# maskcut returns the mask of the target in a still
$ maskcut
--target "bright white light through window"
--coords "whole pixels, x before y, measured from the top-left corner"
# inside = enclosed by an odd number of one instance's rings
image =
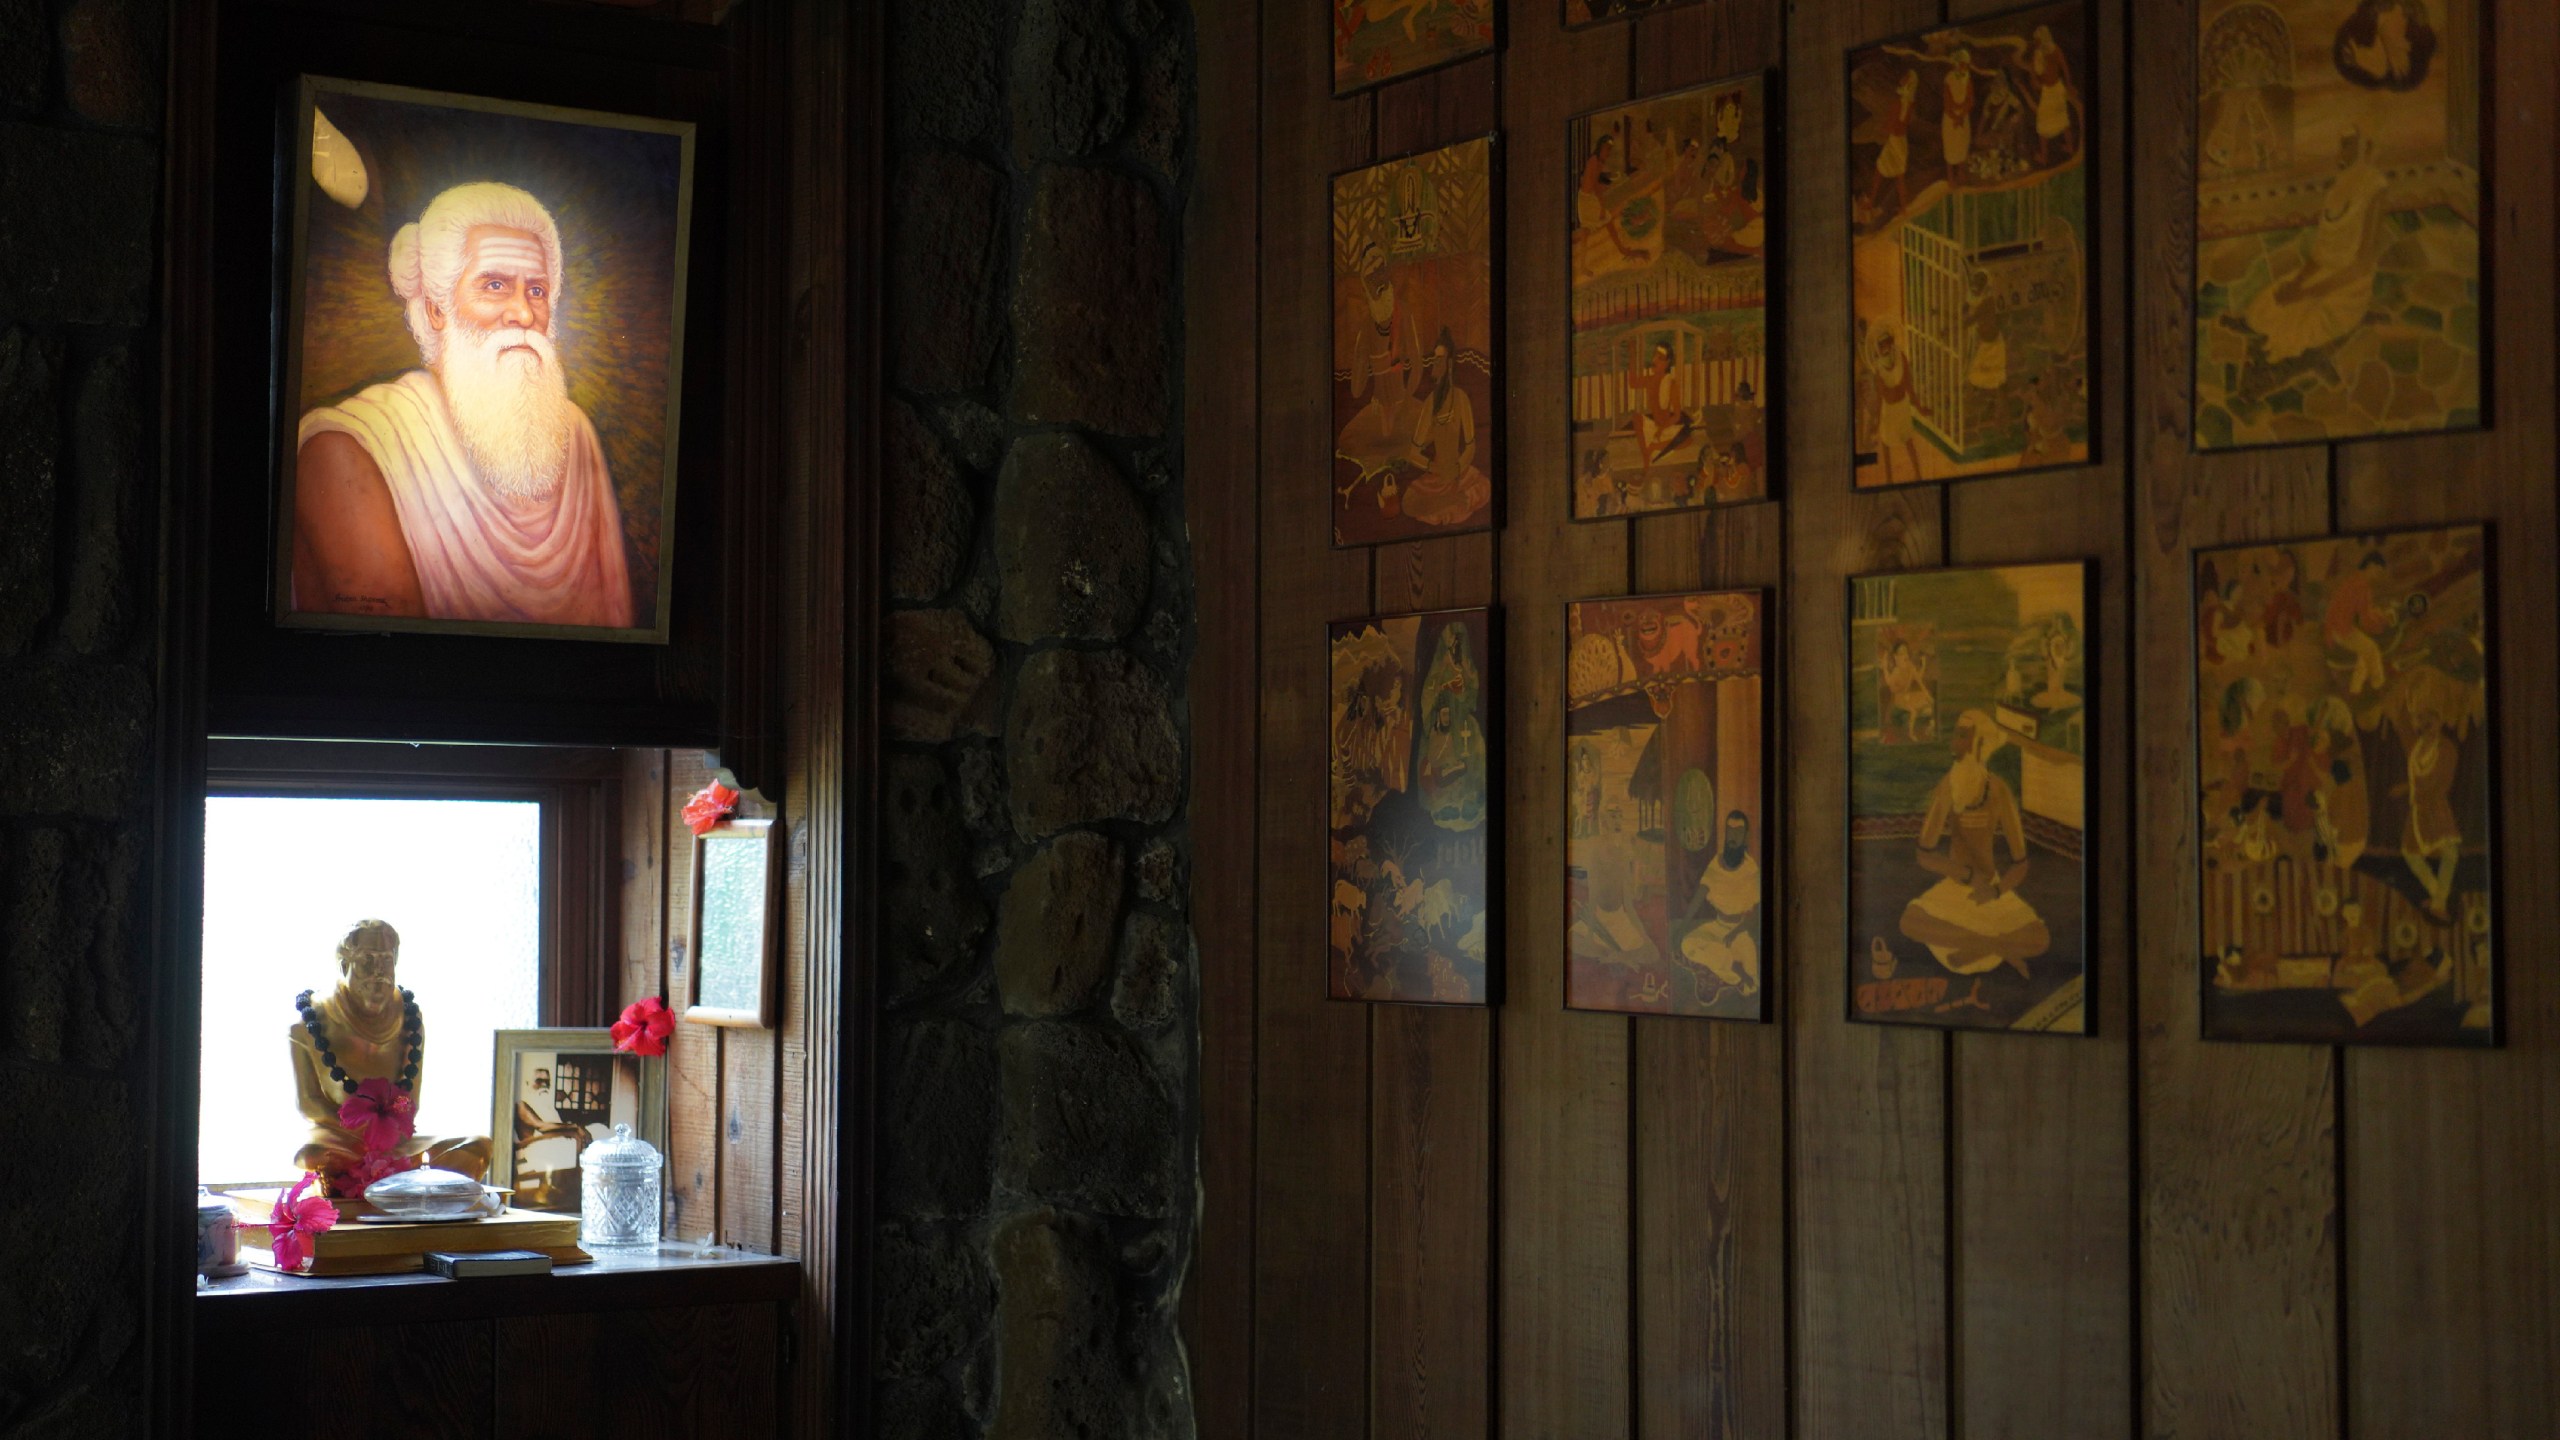
[[[210,1183],[272,1182],[293,1177],[292,1155],[309,1137],[295,1104],[289,1048],[299,990],[327,994],[337,984],[335,946],[358,920],[378,917],[402,937],[398,976],[421,1006],[427,1044],[417,1133],[427,1136],[483,1136],[491,1127],[492,1031],[538,1024],[540,808],[533,802],[216,797],[207,800],[199,1177]]]

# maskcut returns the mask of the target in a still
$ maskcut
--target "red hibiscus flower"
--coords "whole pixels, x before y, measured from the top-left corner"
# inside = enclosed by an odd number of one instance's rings
[[[415,1101],[410,1093],[398,1090],[389,1079],[377,1077],[362,1081],[355,1092],[342,1103],[337,1116],[341,1124],[358,1133],[368,1154],[391,1151],[415,1132]]]
[[[627,1006],[610,1030],[617,1049],[642,1056],[663,1056],[675,1026],[675,1017],[659,997],[649,997]]]
[[[740,797],[740,792],[715,780],[688,800],[681,812],[684,821],[695,836],[703,836],[734,811]]]
[[[311,1239],[336,1225],[339,1217],[334,1204],[324,1196],[304,1196],[317,1177],[308,1173],[279,1200],[267,1225],[274,1263],[283,1270],[305,1269],[311,1255]]]

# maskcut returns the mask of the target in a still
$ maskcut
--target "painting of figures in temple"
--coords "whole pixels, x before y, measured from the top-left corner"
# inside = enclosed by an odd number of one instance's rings
[[[2199,553],[2196,561],[2197,721],[2204,1031],[2209,1038],[2470,1045],[2494,1044],[2492,781],[2486,531],[2462,527],[2242,546]]]
[[[1500,429],[1496,398],[1494,141],[1487,137],[1337,175],[1333,182],[1331,227],[1334,277],[1333,424],[1337,440],[1332,483],[1335,544],[1364,545],[1491,528],[1493,524]]]
[[[1767,326],[1768,264],[1780,218],[1767,163],[1764,81],[1755,75],[1599,111],[1570,122],[1568,154],[1573,167],[1571,413],[1573,518],[1592,519],[1764,499],[1770,494],[1771,375]]]
[[[1578,29],[1617,20],[1624,20],[1699,3],[1701,0],[1563,0],[1563,18],[1566,29]]]
[[[1569,606],[1565,777],[1567,1005],[1577,1009],[1757,1020],[1766,1017],[1767,887],[1762,866],[1768,851],[1764,725],[1765,592],[1753,590],[1576,602]]]
[[[1494,49],[1496,0],[1326,0],[1330,12],[1334,95],[1341,96]]]
[[[1849,998],[1855,1020],[1943,1027],[2086,1033],[2086,819],[2090,749],[2088,567],[2067,561],[1860,577],[1850,581]]]
[[[2090,52],[2083,4],[2041,5],[1866,47],[1849,56],[1855,484],[1867,488],[2084,464],[2092,455],[2089,235]]]
[[[1493,690],[1492,613],[1475,609],[1336,622],[1329,631],[1329,994],[1336,999],[1484,1005],[1496,997],[1491,965],[1493,823],[1500,792],[1494,769],[1497,693]]]
[[[2482,120],[2484,116],[2480,0],[2206,0],[2199,12],[2194,437],[2198,449],[2330,441],[2362,436],[2472,428],[2483,424]]]

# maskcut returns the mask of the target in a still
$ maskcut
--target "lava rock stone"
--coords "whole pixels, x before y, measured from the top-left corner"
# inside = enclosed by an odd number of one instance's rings
[[[961,734],[993,734],[993,679],[996,663],[992,646],[959,610],[897,610],[888,615],[885,713],[891,737],[934,744]]]
[[[54,586],[56,479],[61,442],[58,393],[61,353],[59,345],[14,328],[0,333],[0,536],[9,537],[0,547],[0,657],[19,653],[29,645],[51,610]]]
[[[1150,589],[1150,552],[1147,520],[1136,499],[1111,462],[1079,435],[1049,434],[1021,439],[1009,452],[997,487],[994,525],[1000,580],[999,630],[1007,640],[1032,641],[1049,638],[1120,639],[1136,624]]]
[[[1104,0],[1027,0],[1014,45],[1011,70],[1012,137],[1016,162],[1026,167],[1043,160],[1084,155],[1108,145],[1124,125],[1128,95],[1126,52],[1112,29]]]
[[[994,170],[950,151],[930,150],[911,155],[899,174],[890,260],[891,370],[898,383],[915,394],[936,394],[973,389],[984,383],[999,340],[998,269],[1004,250],[1004,181]]]
[[[22,124],[0,124],[0,281],[0,313],[28,324],[145,325],[156,263],[155,224],[161,185],[157,146],[142,138]]]
[[[1008,1014],[1039,1017],[1060,1015],[1082,1008],[1109,972],[1125,882],[1121,848],[1104,837],[1084,830],[1063,835],[1016,871],[1000,908],[996,963],[999,993]]]
[[[1164,431],[1168,402],[1168,329],[1172,312],[1173,260],[1161,203],[1146,183],[1111,170],[1068,166],[1043,170],[1029,210],[1012,308],[1017,356],[1010,409],[1018,420],[1079,425],[1114,435],[1149,438]]]
[[[1048,1209],[1015,1216],[998,1229],[992,1247],[998,1290],[999,1394],[989,1440],[1102,1440],[1130,1435],[1131,1406],[1117,1334],[1117,1278],[1098,1231],[1089,1221]]]
[[[970,874],[970,847],[958,813],[958,796],[940,761],[931,755],[899,754],[891,756],[885,778],[886,811],[885,958],[890,999],[894,1004],[937,982],[972,954],[987,924],[986,906]]]
[[[1175,1211],[1176,1109],[1145,1055],[1126,1038],[1100,1028],[1069,1021],[1039,1021],[1009,1027],[998,1040],[1004,1122],[998,1145],[997,1181],[1013,1196],[1101,1215],[1162,1219]]]
[[[1051,650],[1032,655],[1018,676],[1006,726],[1006,768],[1012,780],[1011,809],[1016,831],[1030,839],[1077,825],[1111,818],[1155,824],[1169,817],[1181,794],[1184,759],[1164,686],[1140,664],[1124,653]]]
[[[985,1034],[962,1020],[923,1017],[894,1027],[889,1038],[880,1147],[880,1205],[883,1215],[935,1218],[981,1215],[988,1205],[992,1175],[992,1148],[997,1129],[998,1069],[993,1046]]]
[[[958,579],[971,547],[976,518],[976,507],[942,443],[905,404],[892,400],[887,408],[889,452],[887,519],[888,580],[893,598],[925,602],[943,596]]]

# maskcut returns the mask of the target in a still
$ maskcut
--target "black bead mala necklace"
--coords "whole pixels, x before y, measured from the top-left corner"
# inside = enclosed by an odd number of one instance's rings
[[[423,1029],[421,1013],[412,992],[405,987],[400,989],[403,1011],[402,1037],[405,1054],[394,1081],[398,1091],[413,1092],[423,1055]],[[351,1096],[357,1092],[360,1083],[347,1075],[331,1048],[321,1021],[312,1002],[312,990],[306,989],[298,995],[295,1002],[303,1024],[319,1053],[319,1057],[329,1076]]]

